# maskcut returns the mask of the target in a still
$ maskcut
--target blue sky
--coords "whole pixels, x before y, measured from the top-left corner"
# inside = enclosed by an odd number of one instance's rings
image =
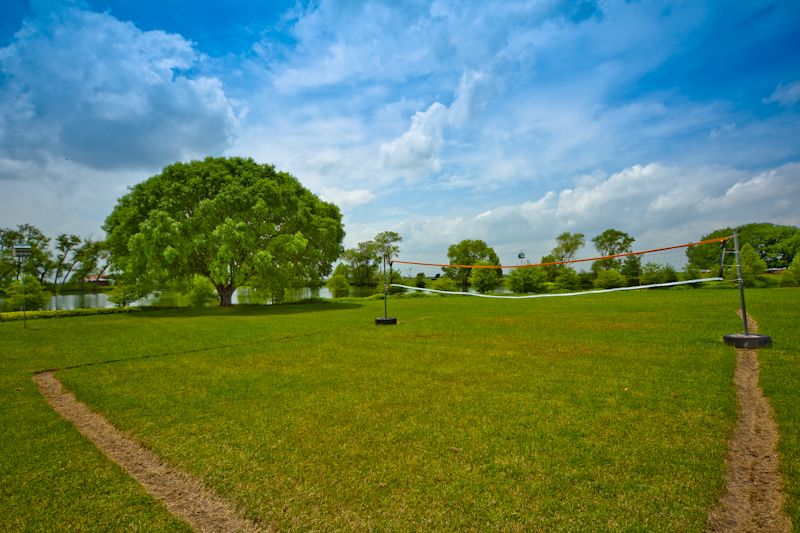
[[[345,214],[348,247],[388,229],[402,233],[404,259],[441,261],[449,245],[464,239],[484,239],[510,264],[521,249],[534,259],[549,252],[561,231],[583,232],[589,238],[612,226],[632,234],[638,249],[690,241],[720,227],[763,220],[800,226],[800,2],[465,1],[170,2],[11,0],[0,6],[0,227],[30,222],[52,235],[64,232],[100,236],[103,221],[125,190],[175,161],[221,155],[244,155],[291,172],[318,195],[339,205]],[[578,255],[593,255],[589,245]]]

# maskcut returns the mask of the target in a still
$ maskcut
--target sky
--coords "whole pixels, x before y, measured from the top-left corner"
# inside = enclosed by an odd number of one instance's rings
[[[781,1],[465,1],[253,1],[5,0],[0,7],[0,228],[31,222],[53,238],[61,232],[101,238],[103,222],[125,191],[172,163],[214,156],[245,156],[294,174],[310,191],[342,208],[348,248],[390,229],[402,235],[400,259],[446,263],[447,247],[464,239],[482,239],[496,250],[503,264],[516,264],[520,250],[535,260],[551,251],[560,232],[584,232],[588,243],[577,256],[594,256],[590,238],[611,227],[633,235],[636,250],[694,241],[716,229],[758,221],[800,226],[800,1]]]

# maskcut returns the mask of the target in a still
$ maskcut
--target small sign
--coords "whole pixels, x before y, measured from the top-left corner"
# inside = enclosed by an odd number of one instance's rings
[[[525,259],[525,254],[524,252],[520,252],[518,255],[518,259]]]
[[[31,245],[27,244],[14,244],[13,247],[13,253],[15,258],[26,260],[30,258],[32,254],[32,249]]]

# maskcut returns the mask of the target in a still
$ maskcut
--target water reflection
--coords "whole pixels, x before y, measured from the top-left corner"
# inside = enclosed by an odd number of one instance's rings
[[[115,307],[114,303],[109,300],[107,292],[63,294],[52,296],[44,310],[67,310],[87,308],[108,308]],[[175,291],[162,291],[129,304],[133,306],[191,307],[189,296]],[[253,304],[270,305],[272,301],[267,291],[259,290],[247,287],[238,288],[232,299],[234,304]],[[286,290],[285,301],[296,301],[314,297],[328,299],[333,297],[326,286],[318,289],[304,288]],[[378,289],[371,287],[351,287],[349,296],[354,297],[366,297],[377,293]],[[4,298],[0,298],[0,312],[7,311]]]

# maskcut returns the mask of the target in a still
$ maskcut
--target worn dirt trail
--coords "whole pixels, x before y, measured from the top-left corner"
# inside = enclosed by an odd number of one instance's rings
[[[739,412],[736,429],[730,442],[725,475],[726,489],[719,503],[710,513],[706,530],[710,532],[792,532],[792,522],[784,510],[784,496],[777,452],[778,433],[771,406],[759,385],[759,368],[756,350],[737,349],[737,361],[734,379]],[[757,324],[748,315],[748,330],[757,332]]]
[[[149,494],[164,503],[172,514],[185,521],[198,532],[243,532],[260,531],[256,524],[242,517],[233,504],[214,494],[198,480],[165,464],[153,453],[119,431],[100,415],[92,411],[62,387],[51,371],[35,375],[34,380],[47,401],[63,418],[70,422],[101,451],[118,464],[144,487]]]

